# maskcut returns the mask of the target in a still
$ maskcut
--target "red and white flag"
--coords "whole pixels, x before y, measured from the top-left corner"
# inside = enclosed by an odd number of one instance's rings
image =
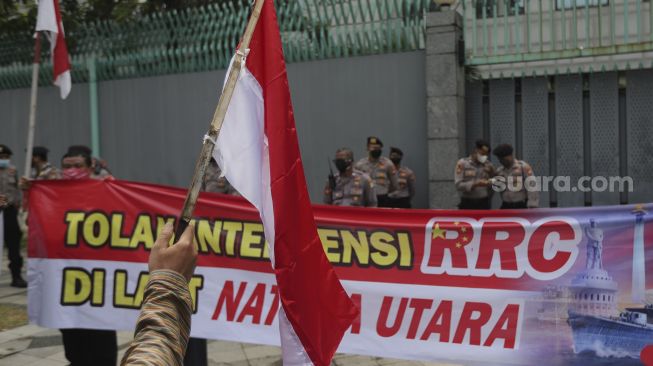
[[[258,209],[263,223],[282,305],[279,312],[279,322],[284,365],[328,365],[344,334],[359,312],[341,285],[325,254],[317,232],[306,184],[297,137],[283,52],[273,0],[265,0],[260,17],[251,40],[249,52],[238,79],[214,153],[215,158],[229,182]]]
[[[38,11],[36,28],[36,32],[43,31],[46,36],[49,40],[51,47],[51,54],[53,66],[53,72],[54,84],[60,88],[60,94],[62,99],[66,98],[70,92],[71,88],[70,61],[64,37],[64,31],[58,0],[40,0],[38,4]]]

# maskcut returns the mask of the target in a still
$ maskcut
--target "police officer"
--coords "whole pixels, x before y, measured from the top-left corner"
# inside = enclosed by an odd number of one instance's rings
[[[233,195],[239,195],[237,191],[233,187],[224,176],[221,176],[221,172],[220,168],[214,158],[211,158],[206,170],[204,180],[202,186],[203,191]]]
[[[397,172],[396,175],[397,177],[398,189],[388,194],[391,201],[391,207],[400,208],[411,208],[411,200],[415,194],[415,182],[416,178],[414,172],[407,167],[400,165],[404,154],[399,148],[391,147],[389,158],[393,163]]]
[[[501,144],[494,148],[493,153],[499,160],[501,164],[496,171],[497,176],[494,185],[495,188],[501,192],[502,204],[500,209],[538,208],[539,204],[539,193],[535,190],[531,190],[527,189],[528,185],[526,181],[528,177],[534,176],[531,166],[522,160],[515,159],[513,153],[513,147],[508,144]]]
[[[0,144],[0,195],[5,196],[6,204],[3,209],[4,239],[8,250],[9,264],[9,268],[12,276],[11,287],[26,288],[27,284],[21,275],[21,271],[23,263],[23,259],[20,253],[20,243],[22,238],[22,234],[18,222],[18,212],[21,202],[21,198],[18,183],[19,182],[16,168],[11,163],[12,151],[5,145]]]
[[[372,179],[374,186],[378,204],[379,207],[391,207],[391,203],[388,194],[397,189],[397,181],[396,170],[393,163],[388,158],[381,156],[383,144],[377,137],[371,136],[367,140],[367,145],[368,157],[362,159],[357,162],[354,167],[355,169],[365,173]]]
[[[324,203],[332,205],[345,206],[376,207],[377,202],[373,184],[368,175],[353,168],[353,153],[351,149],[347,148],[341,148],[336,151],[334,163],[338,171],[335,175],[330,176],[324,191]]]
[[[488,158],[490,151],[490,145],[484,140],[478,140],[475,144],[475,148],[469,157],[462,158],[456,163],[454,183],[460,195],[459,209],[491,209],[491,178],[495,175],[495,171],[494,167]]]

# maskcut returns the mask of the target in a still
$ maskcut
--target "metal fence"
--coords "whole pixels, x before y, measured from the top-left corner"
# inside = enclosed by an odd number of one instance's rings
[[[112,20],[101,21],[82,26],[77,33],[69,35],[75,42],[71,45],[72,77],[74,82],[88,81],[89,63],[95,63],[98,80],[105,80],[222,69],[227,66],[248,18],[249,7],[238,2],[227,2],[195,8],[152,14],[134,22],[120,24]],[[341,57],[408,51],[423,49],[425,33],[424,15],[430,0],[290,0],[276,3],[286,61],[292,62]],[[0,89],[27,87],[30,82],[33,41],[30,34],[0,35]],[[44,86],[52,81],[49,61],[44,61],[39,81]],[[44,47],[44,60],[48,60],[48,49]]]
[[[460,0],[457,10],[462,13],[464,21],[466,52],[466,64],[477,65],[498,63],[547,60],[565,58],[611,55],[653,50],[653,8],[650,1],[640,0]]]

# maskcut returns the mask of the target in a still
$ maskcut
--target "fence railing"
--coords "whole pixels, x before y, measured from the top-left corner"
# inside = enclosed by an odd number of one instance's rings
[[[467,64],[474,65],[592,56],[610,55],[653,50],[653,8],[650,1],[638,0],[461,0],[457,10],[463,14]]]
[[[84,25],[68,38],[75,40],[70,44],[73,82],[87,82],[89,61],[95,63],[98,80],[104,80],[212,70],[226,68],[241,35],[248,17],[248,7],[231,2],[183,10],[179,12],[173,11],[146,16],[135,22],[121,24],[109,20]],[[424,15],[430,0],[288,0],[276,2],[277,11],[286,61],[292,62],[423,49],[425,34]],[[30,34],[0,35],[0,89],[27,87],[31,80],[32,39]],[[40,83],[48,84],[52,81],[47,48],[44,46],[44,64],[40,73]]]

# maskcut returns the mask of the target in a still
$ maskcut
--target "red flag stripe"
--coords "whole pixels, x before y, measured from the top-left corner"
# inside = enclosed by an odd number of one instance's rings
[[[272,0],[266,0],[251,42],[247,66],[263,89],[264,103],[265,132],[269,145],[271,190],[274,204],[275,230],[274,248],[275,258],[275,273],[280,292],[282,305],[291,324],[311,360],[318,365],[328,365],[343,336],[358,312],[356,308],[344,290],[324,253],[318,236],[308,195],[298,142],[279,30]]]

